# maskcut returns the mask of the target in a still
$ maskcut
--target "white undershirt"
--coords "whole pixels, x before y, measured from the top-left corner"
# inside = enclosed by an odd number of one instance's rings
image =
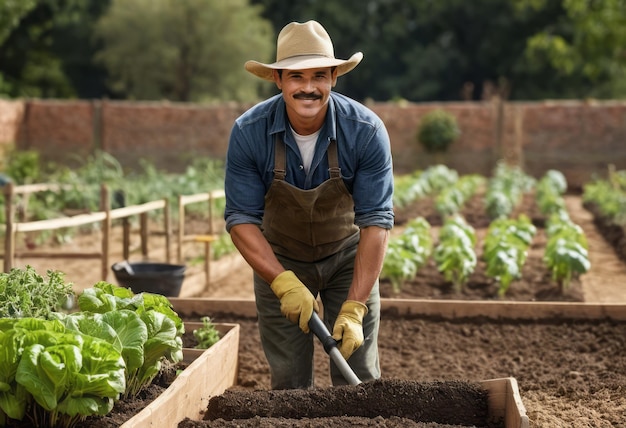
[[[308,174],[311,166],[315,149],[316,142],[320,132],[320,130],[312,134],[304,136],[297,134],[292,128],[291,130],[293,134],[299,149],[302,158],[303,166],[305,173]]]

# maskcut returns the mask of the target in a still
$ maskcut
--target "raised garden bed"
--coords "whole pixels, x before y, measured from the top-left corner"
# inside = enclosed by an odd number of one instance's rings
[[[184,357],[184,362],[190,364],[176,378],[164,392],[145,408],[122,425],[121,428],[174,427],[184,418],[200,419],[210,398],[219,394],[236,383],[239,339],[239,326],[235,324],[216,324],[215,326],[221,334],[220,340],[210,348],[205,350],[199,350],[187,348],[183,349]],[[186,331],[193,327],[186,325]]]
[[[385,298],[379,339],[383,379],[398,379],[425,382],[513,378],[519,383],[519,393],[531,426],[553,427],[572,426],[583,417],[590,421],[590,426],[609,427],[618,422],[626,401],[621,392],[626,385],[626,358],[622,352],[626,335],[626,304],[596,304],[553,302],[474,302],[426,300],[404,301]],[[240,323],[244,339],[240,344],[240,363],[238,384],[228,390],[240,391],[269,390],[269,369],[263,355],[258,335],[253,300],[171,299],[174,306],[183,317],[197,317],[208,314],[214,319]],[[328,375],[328,358],[321,349],[315,349],[316,385],[322,388],[330,386]],[[374,419],[361,418],[354,426],[376,426]],[[214,421],[195,421],[193,426],[223,426]],[[264,424],[255,418],[259,426],[334,426],[307,424],[296,425]],[[391,418],[385,421],[386,426],[411,426],[399,422],[395,425]],[[433,424],[413,426],[441,427]]]

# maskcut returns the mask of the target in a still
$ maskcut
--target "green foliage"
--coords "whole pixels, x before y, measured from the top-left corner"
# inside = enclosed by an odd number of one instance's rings
[[[74,98],[79,93],[85,96],[95,96],[93,89],[84,86],[98,87],[97,79],[103,77],[91,63],[91,54],[93,50],[91,34],[92,18],[108,5],[108,0],[103,0],[96,2],[85,2],[81,0],[27,0],[23,2],[13,1],[7,3],[23,3],[25,8],[20,16],[19,25],[11,29],[4,42],[0,44],[0,93],[13,97],[62,98]]]
[[[524,54],[524,58],[532,70],[551,70],[555,76],[572,81],[587,81],[590,88],[585,96],[603,98],[622,97],[626,92],[626,59],[623,54],[626,43],[626,2],[622,0],[607,0],[596,2],[584,0],[567,0],[557,3],[560,8],[560,19],[552,22],[546,21],[543,28],[527,39]],[[555,2],[544,0],[516,0],[514,3],[518,11],[527,14],[538,14],[555,9]]]
[[[288,21],[316,19],[323,23],[333,40],[337,57],[346,58],[356,51],[364,51],[365,59],[354,73],[338,81],[337,90],[360,100],[386,101],[396,99],[414,101],[456,100],[462,97],[488,99],[495,94],[520,100],[555,98],[612,98],[626,95],[625,40],[626,5],[623,0],[586,1],[517,0],[509,1],[487,0],[468,2],[453,0],[426,2],[419,0],[344,0],[340,2],[260,0],[189,0],[172,2],[140,0],[111,1],[57,0],[0,0],[0,92],[12,97],[100,98],[104,96],[134,99],[147,92],[153,99],[181,99],[187,94],[191,100],[238,99],[270,92],[274,87],[246,74],[242,66],[245,60],[273,61],[274,36]],[[124,9],[104,24],[93,25],[105,14],[113,16],[113,8]],[[141,72],[151,83],[141,82]],[[102,62],[93,61],[97,51]],[[106,39],[94,35],[106,32]]]
[[[82,161],[80,167],[75,169],[59,166],[52,166],[49,173],[41,173],[40,178],[44,181],[61,185],[60,190],[37,192],[24,197],[16,197],[16,219],[21,222],[51,219],[74,214],[78,211],[87,212],[101,211],[101,185],[106,185],[110,191],[110,205],[112,209],[149,202],[159,199],[167,199],[172,207],[176,205],[178,196],[201,193],[223,188],[224,170],[223,162],[209,158],[196,158],[182,174],[172,174],[157,170],[150,162],[142,161],[142,171],[126,174],[117,159],[105,152],[97,152]],[[57,242],[68,242],[77,231],[71,228],[55,230],[52,236]],[[29,239],[37,245],[51,239],[50,232],[43,233],[29,235]],[[221,216],[224,209],[224,201],[222,197],[214,202],[213,210],[214,216]],[[189,211],[207,215],[206,205],[195,204]],[[160,210],[149,214],[155,220],[161,220],[164,211]],[[0,202],[0,219],[4,218],[4,198]],[[177,218],[178,212],[172,209],[173,218]],[[84,227],[99,227],[96,224]],[[21,171],[28,170],[24,166]]]
[[[519,166],[514,166],[508,165],[504,162],[499,162],[496,166],[493,175],[489,181],[485,198],[486,209],[489,216],[493,219],[504,217],[508,217],[521,200],[523,194],[531,190],[535,184],[535,179],[526,174]]]
[[[538,181],[536,188],[536,198],[539,209],[541,213],[548,216],[565,210],[565,202],[562,196],[567,189],[567,182],[564,176],[560,171],[554,170],[550,170]]]
[[[393,199],[394,207],[401,208],[408,206],[411,203],[426,196],[428,192],[424,187],[423,182],[420,178],[422,171],[415,171],[412,173],[394,177],[394,192]]]
[[[30,266],[26,266],[24,269],[14,268],[7,272],[0,273],[0,318],[22,318],[31,317],[47,319],[51,313],[62,309],[74,296],[72,289],[72,283],[65,283],[63,273],[59,271],[48,270],[45,279]]]
[[[394,179],[394,206],[404,207],[414,201],[430,195],[436,194],[453,185],[459,178],[458,173],[454,170],[442,164],[438,164],[430,167],[423,171],[416,171],[411,174],[401,176]]]
[[[433,244],[431,234],[431,226],[423,217],[419,217],[408,222],[407,226],[400,237],[390,240],[383,265],[382,269],[381,276],[390,280],[394,291],[398,292],[401,290],[403,281],[413,279],[421,268],[426,264],[432,253]]]
[[[215,326],[209,317],[205,316],[201,318],[203,326],[197,329],[193,330],[193,334],[198,343],[195,347],[197,349],[208,349],[220,340],[220,336]]]
[[[42,175],[40,156],[38,152],[31,150],[11,150],[8,155],[8,158],[4,169],[4,173],[11,178],[14,183],[19,184],[30,184],[39,182]]]
[[[205,102],[219,100],[250,101],[257,99],[260,81],[250,76],[242,66],[247,59],[269,60],[275,42],[271,25],[259,16],[259,8],[250,6],[247,0],[232,0],[227,2],[215,0],[183,0],[174,2],[167,0],[112,0],[111,7],[98,23],[94,32],[103,45],[95,59],[104,65],[109,72],[111,89],[131,99]]]
[[[456,118],[453,114],[440,109],[435,109],[425,114],[420,121],[418,125],[417,140],[428,152],[443,152],[447,151],[450,145],[459,137],[460,133]]]
[[[236,249],[229,233],[224,232],[218,235],[218,239],[212,243],[211,247],[213,260],[219,260],[222,256],[233,253]]]
[[[470,174],[461,177],[453,184],[442,189],[435,199],[435,209],[444,217],[458,213],[466,202],[485,184],[486,180],[484,177],[476,174]]]
[[[23,0],[19,1],[11,0],[0,0],[0,46],[2,45],[13,29],[17,27],[24,16],[34,8],[37,3],[37,0]]]
[[[124,361],[113,345],[101,339],[65,329],[59,321],[51,321],[33,318],[0,319],[0,383],[3,387],[0,391],[0,421],[5,417],[21,420],[27,415],[35,427],[72,427],[89,415],[104,415],[112,410],[114,402],[124,390]]]
[[[565,212],[554,214],[549,219],[546,230],[547,240],[546,247],[543,259],[546,265],[552,274],[552,279],[557,283],[562,293],[569,285],[574,277],[586,272],[590,269],[590,263],[588,257],[588,244],[582,228],[571,221]]]
[[[446,219],[439,235],[439,241],[435,248],[433,256],[438,269],[444,276],[446,280],[452,282],[454,288],[457,292],[461,292],[464,285],[474,271],[477,263],[477,257],[474,248],[476,244],[476,237],[475,230],[461,216],[457,214]]]
[[[537,230],[526,215],[522,215],[517,219],[499,218],[490,223],[483,246],[483,258],[487,264],[487,276],[494,278],[499,282],[498,296],[503,297],[509,289],[511,282],[520,278],[528,253],[528,249]]]
[[[103,315],[100,319],[112,327],[118,334],[116,341],[127,364],[126,377],[126,389],[123,396],[130,397],[137,396],[144,388],[150,384],[159,371],[164,358],[173,363],[182,361],[182,336],[184,332],[183,322],[173,310],[170,301],[164,296],[148,293],[134,294],[131,290],[105,282],[100,282],[85,290],[78,298],[79,310]]]
[[[582,198],[585,204],[592,204],[596,206],[600,213],[616,224],[626,227],[626,171],[618,171],[610,174],[608,179],[597,178],[587,183],[583,186],[583,193]]]

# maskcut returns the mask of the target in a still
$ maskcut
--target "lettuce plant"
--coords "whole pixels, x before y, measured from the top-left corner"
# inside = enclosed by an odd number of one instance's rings
[[[161,368],[162,360],[166,359],[173,363],[181,361],[183,357],[182,350],[182,336],[184,332],[183,322],[173,309],[168,299],[160,295],[148,293],[135,294],[129,289],[101,281],[85,291],[78,297],[78,304],[82,312],[102,315],[83,315],[94,320],[104,322],[112,328],[117,336],[115,342],[127,364],[126,378],[127,388],[123,396],[128,397],[135,396],[143,389],[150,384]],[[91,325],[89,321],[82,320],[74,324],[79,330],[83,327]]]
[[[3,319],[0,325],[0,422],[6,423],[7,418],[22,420],[27,415],[35,427],[71,427],[90,415],[104,415],[112,410],[114,402],[126,388],[124,360],[114,346],[99,338],[66,329],[58,320],[45,320],[33,318]]]

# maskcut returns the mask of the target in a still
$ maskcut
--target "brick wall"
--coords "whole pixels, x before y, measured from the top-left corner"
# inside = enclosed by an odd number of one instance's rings
[[[501,103],[497,100],[492,102],[474,102],[405,104],[377,103],[369,105],[384,120],[390,135],[396,173],[405,173],[437,163],[444,163],[462,173],[489,174],[497,161],[502,158],[520,162],[529,173],[538,177],[550,168],[562,170],[572,187],[577,188],[597,173],[603,173],[610,162],[620,169],[626,169],[626,102],[567,102]],[[195,157],[224,158],[232,122],[250,106],[232,104],[215,106],[175,103],[150,103],[102,101],[0,101],[0,143],[16,143],[18,148],[39,150],[45,159],[74,164],[97,148],[110,152],[127,168],[137,167],[139,158],[146,158],[162,169],[180,173]],[[456,115],[462,134],[446,154],[438,155],[426,154],[416,140],[417,127],[422,115],[435,108],[442,108]]]

